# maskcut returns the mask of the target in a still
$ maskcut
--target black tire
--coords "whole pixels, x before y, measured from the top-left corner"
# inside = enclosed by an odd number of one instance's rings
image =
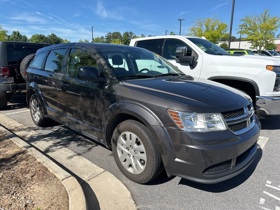
[[[7,107],[7,98],[6,93],[0,93],[0,110],[8,108]]]
[[[28,55],[21,61],[20,66],[20,73],[24,80],[26,80],[27,74],[26,76],[26,71],[30,63],[35,56],[35,54],[30,54]]]
[[[49,118],[45,117],[43,111],[42,106],[39,100],[37,95],[35,94],[34,94],[30,97],[29,104],[29,105],[31,117],[35,125],[42,127],[48,126],[50,121]]]
[[[135,182],[142,184],[148,183],[158,176],[162,171],[163,168],[160,154],[156,146],[156,143],[151,133],[146,126],[136,121],[132,120],[128,120],[119,124],[114,131],[112,141],[112,149],[114,158],[117,165],[120,170],[126,177]]]

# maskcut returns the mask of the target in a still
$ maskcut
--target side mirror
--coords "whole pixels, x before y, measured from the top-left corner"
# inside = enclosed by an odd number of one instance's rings
[[[192,50],[187,50],[189,49],[185,46],[183,47],[177,47],[176,50],[176,62],[178,63],[182,63],[182,64],[186,63],[189,64],[190,67],[193,67],[194,66],[196,62],[197,56],[195,56],[196,53]]]
[[[105,78],[104,77],[100,77],[100,73],[98,69],[94,67],[88,66],[82,66],[84,67],[80,67],[78,71],[77,77],[80,79],[87,81],[105,81]]]

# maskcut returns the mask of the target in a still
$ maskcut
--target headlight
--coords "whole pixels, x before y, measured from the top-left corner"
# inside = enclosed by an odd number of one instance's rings
[[[280,66],[267,65],[266,68],[268,70],[276,72],[274,71],[280,71]]]
[[[175,123],[179,128],[188,132],[202,132],[219,131],[226,130],[226,126],[224,121],[222,115],[218,113],[202,113],[204,114],[198,113],[189,113],[176,111],[172,110],[168,110],[168,112],[171,117]]]

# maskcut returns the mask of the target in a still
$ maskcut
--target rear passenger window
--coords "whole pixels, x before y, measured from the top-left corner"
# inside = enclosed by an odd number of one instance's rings
[[[164,39],[154,39],[150,40],[146,40],[138,41],[136,44],[137,47],[140,47],[151,51],[156,53],[160,55],[162,54],[162,46]]]
[[[56,50],[52,50],[48,56],[46,61],[45,68],[46,71],[56,72],[60,72],[61,70],[63,59],[66,52],[66,49],[58,49]]]

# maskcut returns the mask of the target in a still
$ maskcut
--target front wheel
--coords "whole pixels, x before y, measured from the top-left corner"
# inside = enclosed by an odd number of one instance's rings
[[[34,94],[30,97],[29,104],[29,105],[31,117],[34,123],[38,126],[43,127],[48,125],[49,121],[49,119],[45,117],[43,112],[42,110],[42,106],[39,100],[37,95],[35,94]]]
[[[162,170],[162,163],[161,159],[160,154],[156,146],[156,142],[148,128],[142,124],[136,121],[132,120],[128,120],[119,124],[114,131],[112,141],[112,148],[115,161],[118,167],[125,176],[131,180],[138,183],[143,184],[151,181],[159,175]]]

